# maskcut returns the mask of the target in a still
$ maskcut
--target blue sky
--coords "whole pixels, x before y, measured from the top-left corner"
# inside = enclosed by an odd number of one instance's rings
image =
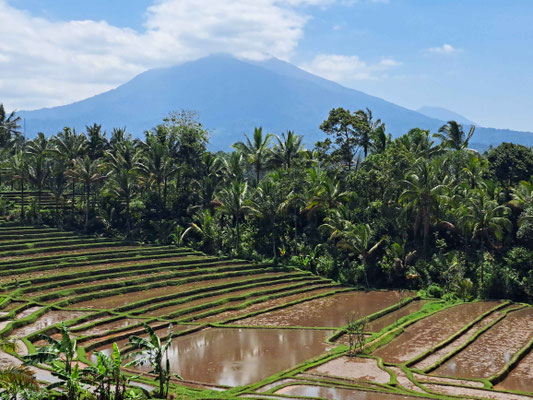
[[[533,36],[533,0],[271,0],[57,0],[0,0],[0,100],[9,108],[28,109],[59,105],[82,99],[117,86],[146,69],[180,63],[213,53],[226,52],[248,58],[261,58],[271,55],[284,59],[312,72],[351,87],[413,109],[426,105],[444,107],[460,113],[484,126],[533,131],[533,52],[530,47]]]

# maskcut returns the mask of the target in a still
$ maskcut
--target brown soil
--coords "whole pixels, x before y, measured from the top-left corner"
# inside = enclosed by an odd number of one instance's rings
[[[49,326],[63,321],[67,321],[88,314],[87,312],[83,311],[74,311],[58,310],[56,311],[50,311],[45,314],[36,320],[34,323],[24,326],[13,331],[12,336],[21,338],[26,336],[30,334],[43,329]]]
[[[482,335],[465,349],[456,355],[434,371],[435,375],[469,378],[483,378],[488,377],[500,371],[503,367],[512,357],[520,349],[533,337],[533,306],[525,309],[509,313],[504,319]]]
[[[144,290],[126,293],[121,295],[118,295],[75,303],[68,307],[72,308],[111,309],[117,308],[123,306],[149,298],[155,298],[178,293],[202,287],[207,287],[254,278],[257,275],[250,275],[228,278],[214,279],[210,279],[208,274],[204,276],[197,276],[196,278],[201,280],[195,282],[173,286],[168,286],[157,288],[152,288]],[[183,277],[175,280],[177,281],[183,279]]]
[[[403,307],[399,309],[385,315],[375,320],[368,323],[366,330],[369,332],[380,332],[384,328],[390,325],[397,323],[397,321],[403,317],[419,311],[427,301],[414,301]]]
[[[399,384],[400,385],[407,389],[412,390],[418,392],[424,393],[424,390],[419,387],[409,379],[405,373],[401,368],[397,367],[389,367],[389,368],[396,376],[396,378]]]
[[[503,400],[531,400],[532,397],[487,390],[460,387],[443,385],[431,384],[425,384],[424,386],[430,390],[434,392],[444,394],[456,396],[463,396],[476,397],[484,399]]]
[[[435,352],[419,362],[413,365],[414,368],[421,370],[423,370],[435,364],[437,361],[466,343],[471,337],[471,336],[484,327],[495,321],[497,318],[501,316],[501,312],[494,312],[479,322],[474,325],[469,329],[465,332],[458,338],[446,346]]]
[[[484,386],[483,382],[466,380],[448,378],[423,375],[423,374],[414,373],[414,378],[420,383],[425,383],[432,382],[437,383],[461,385],[465,386],[469,386],[477,388],[483,388]]]
[[[306,385],[294,385],[285,387],[277,391],[276,394],[287,395],[285,396],[313,397],[325,399],[342,400],[414,400],[421,399],[420,397],[416,397],[393,394],[378,392],[361,391],[341,388]]]
[[[371,291],[369,292],[356,292],[344,293],[308,301],[283,309],[266,314],[256,316],[239,321],[239,325],[266,326],[284,326],[337,327],[345,325],[349,317],[359,318],[371,314],[388,307],[402,300],[398,292],[390,291]],[[401,296],[407,297],[413,294],[405,291]]]
[[[38,311],[43,307],[40,306],[33,306],[35,307],[31,307],[15,315],[15,319],[18,320],[25,318],[34,313]]]
[[[403,363],[426,351],[449,337],[458,331],[465,325],[476,319],[479,315],[484,313],[497,305],[497,302],[476,302],[470,303],[462,304],[440,311],[409,326],[405,330],[400,336],[374,353],[376,355],[383,358],[386,362],[397,363]]]
[[[370,382],[386,384],[390,381],[390,375],[385,371],[378,367],[376,359],[352,357],[343,356],[332,360],[326,363],[307,371],[308,374],[338,377],[359,381],[370,381]]]
[[[496,389],[501,389],[515,391],[528,392],[533,394],[533,351],[529,351],[531,352],[524,358],[519,363],[500,384],[496,385]]]
[[[165,307],[143,314],[143,316],[158,317],[164,317],[178,311],[211,302],[215,302],[222,299],[230,297],[242,295],[247,293],[252,294],[262,290],[275,289],[282,291],[287,287],[295,284],[291,282],[266,286],[266,281],[264,287],[248,289],[234,291],[220,295],[207,297],[206,295],[199,299],[176,305]],[[257,275],[260,276],[269,276],[267,275]],[[243,300],[237,300],[240,302]]]
[[[224,321],[231,318],[235,318],[241,316],[254,312],[268,309],[272,307],[292,302],[298,300],[330,292],[337,288],[331,287],[319,289],[314,289],[311,282],[309,285],[309,291],[275,299],[269,300],[259,303],[254,304],[242,310],[228,311],[212,316],[197,320],[197,322],[208,323],[212,323],[218,321]],[[239,322],[233,322],[238,325],[244,325]],[[322,284],[320,281],[316,284]]]

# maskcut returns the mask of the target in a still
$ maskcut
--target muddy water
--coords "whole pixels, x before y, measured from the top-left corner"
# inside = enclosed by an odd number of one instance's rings
[[[413,368],[423,370],[435,364],[439,360],[448,354],[459,348],[461,346],[468,342],[472,335],[481,329],[493,322],[502,315],[501,312],[494,312],[485,318],[474,325],[455,340],[451,343],[430,355],[419,362],[413,365]]]
[[[386,362],[397,363],[402,363],[411,359],[441,342],[460,330],[463,326],[475,320],[478,316],[495,307],[498,303],[496,302],[477,302],[458,305],[444,310],[421,320],[406,328],[404,332],[397,338],[382,348],[377,350],[374,354],[383,358]]]
[[[141,324],[147,320],[144,319],[125,318],[104,324],[94,326],[88,329],[81,331],[77,331],[76,335],[82,336],[91,335],[102,335],[109,331],[120,329],[135,325]]]
[[[155,298],[178,293],[202,287],[208,287],[254,277],[253,275],[242,276],[230,278],[212,279],[208,280],[209,275],[202,276],[198,274],[197,279],[206,279],[190,283],[173,286],[168,286],[157,288],[153,288],[140,291],[131,292],[123,294],[76,303],[69,306],[71,308],[111,309],[117,308],[149,298]]]
[[[342,400],[414,400],[421,399],[420,397],[416,397],[392,394],[354,390],[341,388],[320,386],[304,385],[294,385],[292,386],[288,386],[276,391],[276,394],[299,397],[313,397],[325,399]]]
[[[500,371],[503,366],[511,359],[513,355],[529,341],[533,336],[533,306],[525,309],[509,313],[503,320],[498,323],[488,331],[483,334],[474,342],[461,352],[449,360],[436,370],[434,372],[435,375],[470,378],[483,378],[488,377]],[[533,373],[530,371],[530,380],[533,380]]]
[[[154,259],[149,257],[145,258],[140,258],[133,261],[124,262],[120,262],[120,259],[113,263],[109,262],[85,266],[81,264],[73,267],[63,267],[59,266],[56,268],[47,270],[30,272],[18,275],[18,280],[31,279],[39,277],[52,276],[56,276],[58,281],[63,280],[60,274],[84,272],[89,271],[101,271],[101,274],[95,274],[94,276],[106,274],[108,269],[128,266],[140,264],[156,263],[162,261],[184,261],[190,259],[198,260],[199,256],[192,257],[183,255],[185,256],[180,256]],[[179,266],[171,267],[173,266],[166,266],[166,269],[179,268]],[[69,279],[76,279],[76,277],[64,279],[67,285]],[[140,271],[146,271],[150,269],[145,268]],[[156,264],[153,268],[157,268]],[[34,290],[38,290],[37,286]],[[116,271],[118,274],[120,271]]]
[[[266,326],[298,326],[321,327],[337,327],[346,325],[349,317],[359,318],[376,312],[392,305],[400,301],[402,297],[408,297],[413,294],[408,292],[402,293],[391,291],[371,291],[369,292],[356,292],[344,293],[308,301],[280,310],[269,313],[256,316],[239,321],[239,325]]]
[[[526,357],[522,359],[518,365],[511,371],[504,381],[497,385],[496,386],[497,389],[500,389],[533,393],[533,351],[531,351]]]
[[[23,311],[15,315],[15,319],[17,319],[17,320],[25,318],[34,313],[42,308],[41,306],[36,306],[25,309],[24,311]]]
[[[419,311],[427,301],[413,301],[407,305],[397,310],[387,314],[386,315],[368,323],[367,326],[366,331],[371,332],[380,332],[384,328],[388,326],[396,323],[403,317]]]
[[[273,374],[293,366],[308,359],[319,355],[329,349],[325,341],[331,331],[264,329],[207,329],[202,331],[175,338],[169,351],[172,372],[182,375],[183,379],[212,384],[235,386],[249,384],[263,379]]]
[[[309,290],[305,292],[262,302],[251,305],[245,309],[233,311],[228,311],[212,316],[197,320],[196,322],[209,323],[217,321],[224,321],[232,318],[237,318],[256,311],[265,310],[270,308],[276,306],[292,302],[293,301],[310,297],[330,292],[339,288],[332,287],[317,289],[313,287],[311,283],[309,285]],[[235,324],[239,324],[237,321]]]
[[[295,284],[292,282],[266,286],[268,282],[264,282],[265,286],[249,289],[237,290],[219,295],[208,297],[204,295],[199,299],[176,305],[165,307],[149,312],[143,314],[143,316],[157,317],[170,315],[176,312],[203,304],[217,301],[223,299],[246,294],[252,296],[256,293],[263,290],[276,290],[282,291],[288,287]],[[237,300],[240,302],[243,300]],[[227,302],[224,306],[228,304]]]
[[[376,383],[387,384],[390,380],[390,374],[378,367],[377,360],[368,358],[349,357],[343,356],[345,357],[339,357],[317,367],[307,371],[308,374],[319,375],[323,375],[335,377],[339,377],[352,380],[363,381],[368,381]]]
[[[88,314],[88,312],[82,311],[75,311],[57,310],[48,312],[39,318],[34,323],[24,326],[13,331],[12,336],[17,337],[23,337],[57,323],[77,318]]]
[[[523,395],[512,394],[487,390],[461,387],[445,385],[431,384],[425,384],[424,386],[433,392],[455,396],[469,396],[469,398],[474,398],[498,400],[531,400],[531,397]]]

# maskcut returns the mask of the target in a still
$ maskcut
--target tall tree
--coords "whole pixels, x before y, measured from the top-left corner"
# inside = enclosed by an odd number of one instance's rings
[[[263,135],[262,127],[255,127],[252,140],[245,134],[246,142],[238,142],[233,145],[234,148],[242,153],[246,157],[247,161],[254,169],[256,181],[255,182],[257,187],[262,173],[266,168],[271,155],[271,149],[269,148],[269,144],[273,136],[272,134]]]
[[[449,148],[455,150],[464,150],[468,149],[469,142],[475,131],[475,126],[472,125],[467,135],[463,130],[463,126],[455,121],[451,120],[446,124],[439,129],[438,133],[433,135],[436,138],[441,140],[441,144],[446,148]]]
[[[273,160],[276,165],[280,166],[289,171],[294,160],[300,157],[305,152],[303,144],[302,145],[303,136],[297,135],[292,131],[288,130],[287,134],[283,133],[281,139],[279,136],[275,136],[277,143],[272,152]]]

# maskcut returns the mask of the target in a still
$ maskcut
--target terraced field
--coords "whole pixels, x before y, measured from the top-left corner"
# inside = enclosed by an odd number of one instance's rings
[[[437,300],[421,299],[411,292],[372,291],[358,292],[300,270],[207,256],[189,249],[170,246],[148,246],[74,234],[43,227],[27,227],[5,222],[0,224],[0,282],[2,289],[0,308],[0,335],[19,339],[18,354],[1,353],[0,366],[19,363],[19,357],[41,345],[39,333],[57,334],[61,322],[78,338],[80,363],[91,364],[94,350],[109,351],[115,341],[122,349],[132,334],[144,335],[144,322],[165,337],[169,323],[174,325],[174,338],[170,352],[171,369],[185,379],[173,381],[174,388],[188,398],[243,398],[410,399],[478,398],[483,399],[533,399],[533,306],[506,302],[446,303]],[[345,326],[348,318],[367,318],[365,356],[347,357]],[[48,381],[54,379],[45,366],[35,367],[39,380]],[[149,385],[152,378],[143,367],[129,372],[143,375],[139,380]]]

